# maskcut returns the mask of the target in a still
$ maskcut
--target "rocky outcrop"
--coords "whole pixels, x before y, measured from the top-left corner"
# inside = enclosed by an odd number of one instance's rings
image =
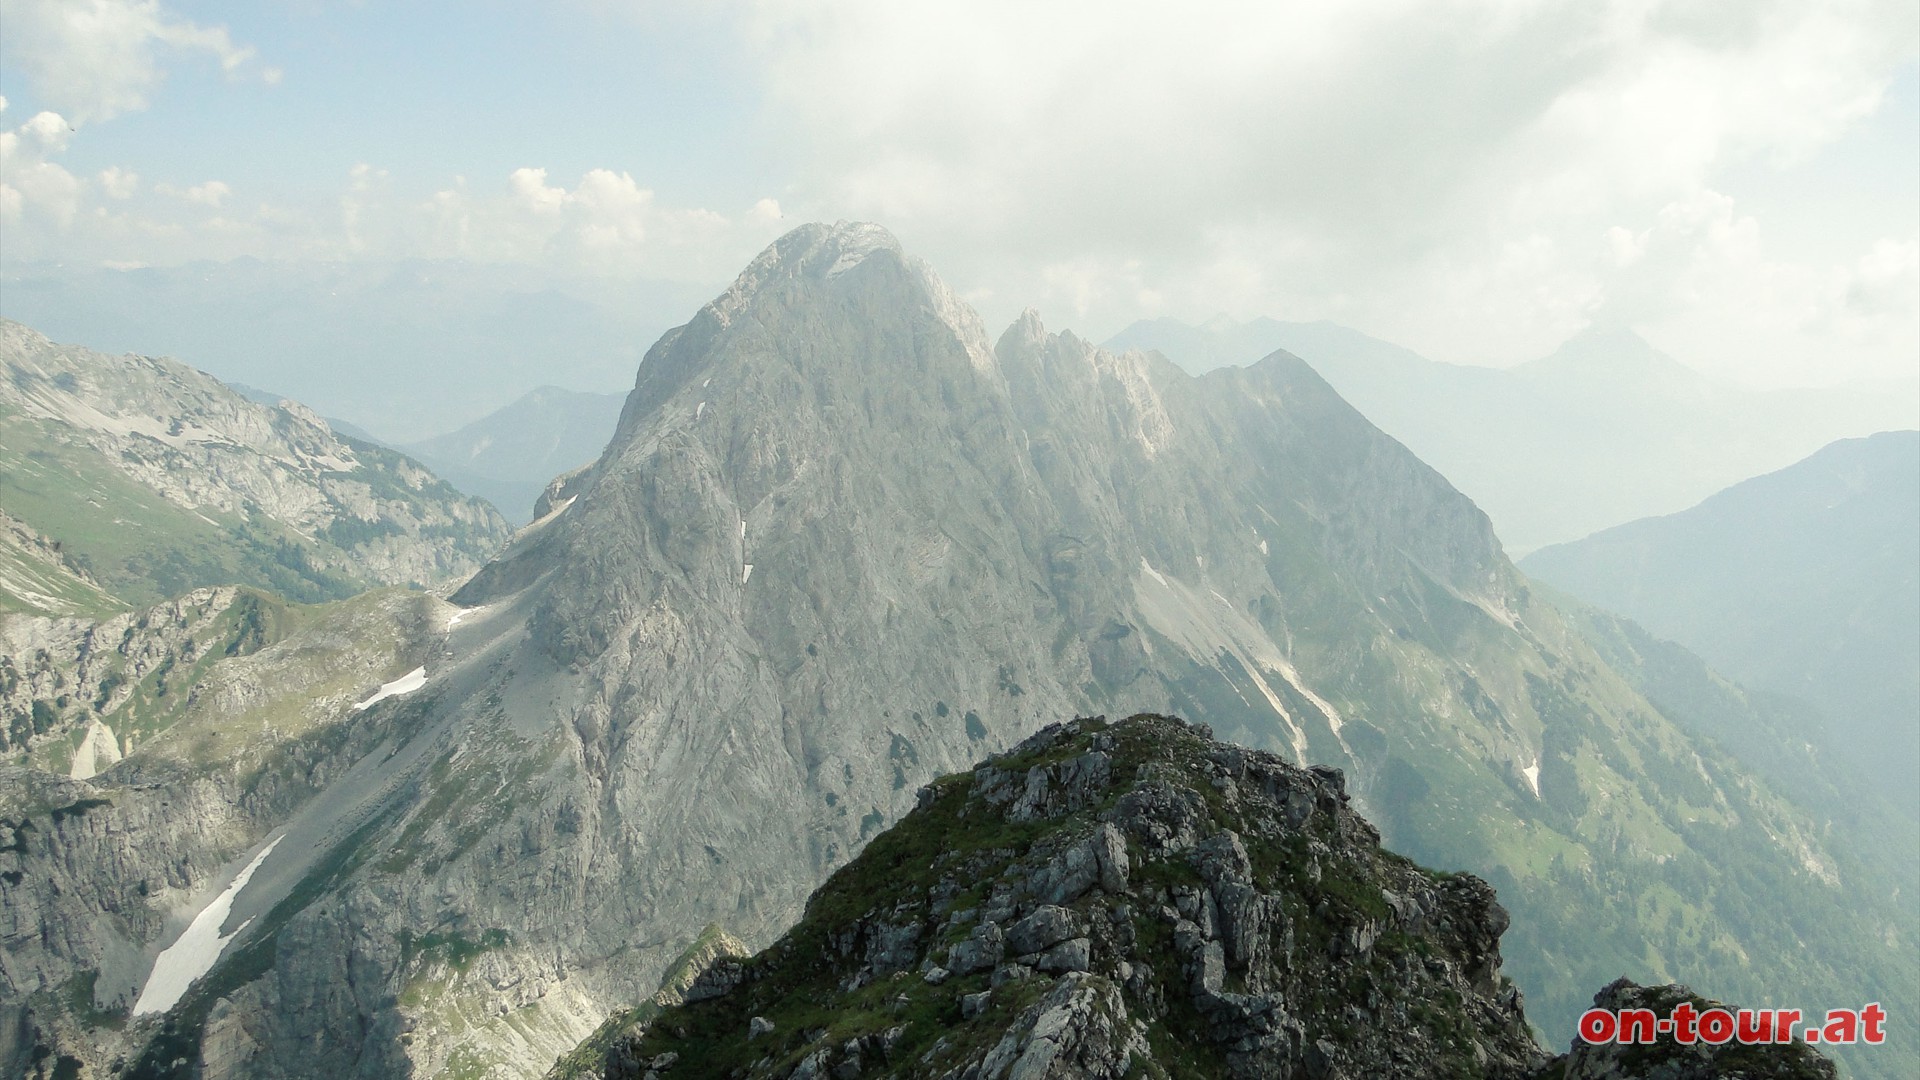
[[[1220,744],[1176,720],[1142,715],[1115,726],[1098,717],[1049,727],[1003,756],[923,790],[919,807],[821,888],[800,924],[769,950],[740,966],[725,992],[663,1013],[607,1077],[673,1076],[1045,1078],[1149,1076],[1529,1077],[1546,1057],[1530,1041],[1518,991],[1500,972],[1499,938],[1508,918],[1485,884],[1469,876],[1435,875],[1380,848],[1378,833],[1354,811],[1338,771],[1300,769],[1275,756]],[[764,1034],[741,1040],[758,1016]]]
[[[662,1011],[688,1000],[707,1000],[731,988],[738,967],[735,962],[751,953],[742,943],[716,925],[708,927],[669,967],[658,990],[644,1002],[615,1014],[581,1044],[560,1058],[547,1074],[547,1080],[595,1080],[609,1070],[619,1073],[644,1072],[652,1058],[644,1062],[636,1056],[647,1025]]]
[[[711,969],[715,991],[659,1014],[637,1039],[599,1061],[606,1080],[712,1077],[772,1078],[937,1077],[949,1080],[1120,1080],[1124,1077],[1585,1079],[1730,1076],[1722,1051],[1691,1053],[1685,1066],[1624,1061],[1618,1048],[1584,1047],[1551,1062],[1531,1039],[1519,992],[1501,972],[1500,941],[1509,917],[1482,880],[1427,871],[1380,847],[1378,833],[1353,810],[1341,774],[1222,744],[1175,719],[1141,715],[1115,725],[1097,717],[1051,726],[1002,757],[922,790],[920,806],[817,892],[800,924],[760,956]],[[1803,1047],[1746,1049],[1740,1076],[1831,1077],[1831,1065]],[[1596,999],[1612,1006],[1643,1001],[1622,981]],[[1063,794],[1040,809],[1010,791]]]
[[[1801,1041],[1753,1046],[1730,1040],[1716,1044],[1697,1039],[1684,1043],[1668,1036],[1652,1043],[1626,1044],[1615,1042],[1591,1044],[1575,1039],[1568,1053],[1555,1059],[1540,1080],[1721,1080],[1738,1076],[1741,1080],[1834,1080],[1838,1074],[1834,1064]],[[1659,1018],[1668,1017],[1683,1001],[1699,1012],[1728,1006],[1699,997],[1682,985],[1640,986],[1622,977],[1604,988],[1592,999],[1595,1007],[1618,1013],[1624,1010],[1645,1010]]]
[[[163,730],[194,701],[200,678],[222,659],[251,654],[278,637],[286,618],[283,603],[252,590],[226,587],[196,590],[151,608],[101,619],[0,616],[0,760],[23,761],[86,780]]]
[[[53,342],[19,323],[0,320],[0,429],[6,437],[1,457],[11,475],[6,509],[65,545],[65,552],[126,601],[148,602],[198,586],[246,582],[304,601],[342,597],[376,584],[428,584],[471,573],[504,542],[510,529],[492,506],[460,495],[417,463],[386,449],[336,435],[320,417],[293,401],[264,406],[178,361],[140,356],[110,356]]]

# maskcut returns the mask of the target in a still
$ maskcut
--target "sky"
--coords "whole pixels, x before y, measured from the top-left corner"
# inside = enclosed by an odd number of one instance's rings
[[[115,294],[113,276],[190,269],[211,311],[234,280],[308,282],[432,264],[449,280],[554,295],[629,313],[636,335],[679,322],[778,234],[807,220],[872,219],[888,226],[999,327],[1034,306],[1051,326],[1100,340],[1140,317],[1332,319],[1445,361],[1505,366],[1541,356],[1590,323],[1627,324],[1691,367],[1760,387],[1911,377],[1920,366],[1920,7],[1909,0],[1353,0],[1311,3],[782,0],[333,3],[326,0],[0,0],[0,283],[31,276],[66,283],[68,308]],[[606,389],[628,380],[644,342],[588,357],[546,357],[522,379]],[[285,374],[288,385],[317,385],[323,372]]]

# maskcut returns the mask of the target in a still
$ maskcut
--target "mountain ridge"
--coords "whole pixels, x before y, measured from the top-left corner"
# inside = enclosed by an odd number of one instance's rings
[[[1634,519],[1683,509],[1729,484],[1791,463],[1838,437],[1920,424],[1920,383],[1757,392],[1699,374],[1655,349],[1626,326],[1598,325],[1579,332],[1547,356],[1505,369],[1431,361],[1410,350],[1330,322],[1288,323],[1263,318],[1244,323],[1212,320],[1203,328],[1164,318],[1137,322],[1106,342],[1109,348],[1159,349],[1194,373],[1246,364],[1280,348],[1305,358],[1356,408],[1439,470],[1490,513],[1511,549],[1523,553]]]
[[[205,374],[170,359],[109,355],[58,344],[18,323],[0,320],[0,354],[7,376],[0,384],[0,428],[6,436],[0,508],[60,544],[62,556],[129,603],[152,603],[197,587],[250,583],[300,601],[340,598],[371,585],[433,583],[472,572],[506,536],[506,525],[491,508],[460,496],[415,463],[386,449],[336,435],[319,416],[294,401],[263,407]]]
[[[1911,996],[1893,971],[1912,946],[1870,937],[1908,917],[1892,894],[1906,879],[1851,858],[1852,834],[1778,796],[1648,703],[1508,563],[1486,515],[1292,358],[1193,380],[1157,356],[1107,352],[1025,317],[995,344],[935,274],[873,226],[804,226],[771,245],[728,290],[649,350],[609,446],[542,501],[546,512],[453,596],[459,610],[419,611],[420,641],[335,696],[344,743],[293,743],[285,753],[326,762],[333,780],[298,805],[302,842],[272,848],[230,916],[261,919],[178,1010],[113,1037],[154,1063],[217,1061],[216,1075],[280,1076],[294,1071],[539,1072],[620,1007],[645,997],[687,943],[716,922],[751,947],[768,943],[800,913],[812,888],[914,805],[917,788],[1066,715],[1153,710],[1193,715],[1239,743],[1346,770],[1348,789],[1396,842],[1430,864],[1483,870],[1530,921],[1516,974],[1554,1025],[1621,970],[1699,969],[1723,998],[1757,987],[1831,997],[1846,977],[1887,983],[1890,1006]],[[79,864],[199,774],[140,788],[161,739],[72,792],[111,803],[76,819],[34,810],[35,833],[3,858],[37,889],[48,866]],[[107,946],[81,932],[36,952],[33,970],[83,978]],[[267,820],[210,860],[232,881],[280,827]],[[34,893],[69,925],[121,927],[122,921]],[[1818,922],[1803,954],[1761,947],[1808,916]],[[118,933],[143,956],[168,944],[150,921]],[[165,903],[176,926],[195,910],[173,892]],[[395,695],[346,717],[381,686]],[[351,971],[352,999],[328,992]]]
[[[1919,818],[1920,802],[1911,783],[1920,766],[1920,595],[1920,432],[1903,431],[1835,442],[1787,468],[1738,483],[1679,513],[1622,524],[1573,543],[1546,548],[1522,560],[1527,572],[1600,606],[1630,616],[1656,634],[1680,642],[1745,683],[1812,701],[1828,716],[1827,730],[1805,733],[1870,775],[1882,793]]]

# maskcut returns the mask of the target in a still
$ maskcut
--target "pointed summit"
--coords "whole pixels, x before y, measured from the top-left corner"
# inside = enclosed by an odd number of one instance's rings
[[[1625,323],[1618,321],[1596,321],[1564,342],[1556,351],[1545,357],[1519,365],[1513,371],[1528,378],[1569,378],[1585,383],[1601,382],[1639,388],[1652,384],[1676,388],[1705,382],[1705,377],[1657,349]]]
[[[886,252],[898,257],[904,255],[899,242],[887,229],[875,223],[842,221],[834,224],[810,223],[795,228],[778,239],[750,264],[740,276],[739,282],[760,282],[777,275],[809,275],[836,277],[858,265],[877,252]]]

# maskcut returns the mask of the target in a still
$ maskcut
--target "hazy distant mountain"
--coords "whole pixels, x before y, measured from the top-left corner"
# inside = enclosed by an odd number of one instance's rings
[[[210,376],[169,359],[109,355],[55,342],[16,322],[0,322],[0,510],[48,542],[7,544],[15,561],[46,550],[127,605],[150,604],[205,585],[251,584],[297,601],[339,598],[378,584],[427,584],[472,571],[505,539],[508,526],[489,506],[462,496],[415,463],[390,450],[341,437],[296,402],[273,407],[254,403]],[[50,605],[48,590],[28,584],[27,594],[10,588],[0,606],[58,614],[97,611],[93,603]]]
[[[1920,432],[1902,431],[1837,442],[1786,469],[1740,483],[1681,513],[1621,525],[1580,541],[1542,549],[1520,563],[1526,573],[1637,621],[1655,633],[1685,645],[1728,674],[1755,686],[1805,698],[1823,708],[1832,726],[1831,745],[1876,781],[1895,803],[1920,815]]]
[[[1304,358],[1363,414],[1432,465],[1488,512],[1508,549],[1521,553],[1642,517],[1677,511],[1738,480],[1789,464],[1837,438],[1920,425],[1920,383],[1765,392],[1751,391],[1707,378],[1677,363],[1626,329],[1589,329],[1548,357],[1506,370],[1433,362],[1405,349],[1335,324],[1214,320],[1200,327],[1160,318],[1135,324],[1109,341],[1106,347],[1155,349],[1193,371],[1248,364],[1280,348]]]
[[[176,355],[219,377],[286,395],[329,417],[347,417],[391,445],[466,424],[531,386],[554,383],[616,391],[628,386],[646,343],[705,299],[710,290],[668,282],[625,282],[618,289],[586,280],[555,286],[548,274],[456,261],[286,263],[244,258],[228,262],[118,270],[11,264],[0,282],[0,314],[38,328],[59,340],[86,341],[98,349]]]
[[[508,405],[452,433],[402,446],[403,451],[423,462],[460,490],[489,500],[515,526],[529,522],[534,501],[554,477],[592,462],[603,451],[617,424],[626,395],[577,392],[548,386],[540,387]]]
[[[1400,849],[1432,865],[1484,873],[1516,910],[1506,956],[1537,1020],[1564,1031],[1596,986],[1624,972],[1684,972],[1717,994],[1825,1002],[1866,996],[1915,1011],[1913,937],[1914,867],[1861,857],[1880,824],[1872,802],[1794,804],[1641,693],[1508,563],[1486,517],[1438,474],[1362,418],[1304,363],[1285,355],[1195,379],[1150,354],[1113,355],[1025,316],[994,342],[968,307],[881,228],[813,225],[792,231],[751,263],[730,288],[650,349],[609,446],[548,498],[552,511],[454,595],[466,611],[415,611],[416,646],[341,675],[331,708],[294,724],[223,712],[246,696],[201,694],[196,712],[89,782],[0,783],[0,817],[34,826],[0,838],[0,867],[20,874],[6,910],[51,932],[7,936],[7,975],[93,992],[35,998],[16,1025],[93,1062],[123,1053],[145,1070],[316,1075],[539,1074],[611,1012],[652,994],[663,971],[712,923],[761,948],[793,923],[811,890],[917,802],[916,789],[1067,715],[1180,712],[1238,743],[1344,769],[1347,789]],[[152,960],[213,894],[255,866],[223,925],[242,929],[231,953],[159,1020],[111,1023],[154,985]],[[258,654],[293,658],[328,641],[297,634]],[[215,734],[259,732],[244,769]],[[1890,1076],[1914,1060],[1898,1049],[1879,1056]]]

